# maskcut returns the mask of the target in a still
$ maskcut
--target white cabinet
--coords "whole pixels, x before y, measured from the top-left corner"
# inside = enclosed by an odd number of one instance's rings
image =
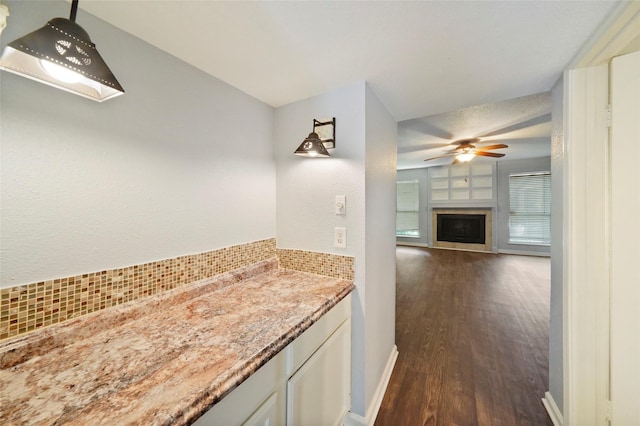
[[[251,376],[197,420],[193,425],[204,426],[255,425],[265,426],[281,425],[285,423],[286,412],[285,408],[286,400],[286,368],[285,354],[281,352]]]
[[[342,425],[344,416],[350,407],[350,321],[348,320],[330,337],[288,381],[287,390],[287,425],[318,425],[335,426]]]
[[[294,425],[298,426],[313,425],[340,425],[350,407],[351,325],[351,296],[347,296],[308,329],[250,377],[197,420],[194,424],[198,426],[228,426],[232,425],[263,426]]]
[[[278,401],[279,397],[278,393],[273,393],[262,405],[248,420],[244,422],[242,426],[266,426],[275,425],[282,421],[281,412],[282,412],[281,405]]]

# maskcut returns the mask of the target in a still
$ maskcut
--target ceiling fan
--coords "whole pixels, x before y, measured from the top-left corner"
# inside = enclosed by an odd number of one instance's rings
[[[470,138],[468,139],[463,139],[453,142],[452,145],[458,145],[455,149],[444,155],[439,156],[426,159],[423,161],[428,161],[448,157],[455,157],[453,163],[463,162],[467,162],[471,160],[476,156],[480,156],[498,158],[505,156],[504,153],[487,152],[489,151],[499,149],[508,148],[508,145],[504,144],[497,144],[476,148],[475,144],[480,142],[480,138]]]

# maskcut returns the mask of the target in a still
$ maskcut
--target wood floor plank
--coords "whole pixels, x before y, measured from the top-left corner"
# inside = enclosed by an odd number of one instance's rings
[[[379,426],[394,425],[533,425],[552,426],[540,400],[548,387],[549,258],[477,253],[445,250],[397,247],[396,338],[399,355],[375,424]]]

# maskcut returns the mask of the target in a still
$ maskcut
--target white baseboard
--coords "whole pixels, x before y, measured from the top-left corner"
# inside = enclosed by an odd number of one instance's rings
[[[375,421],[382,402],[398,356],[397,346],[394,345],[390,354],[386,365],[375,392],[374,396],[366,414],[366,418],[352,412],[347,413],[344,420],[344,426],[372,426]]]
[[[554,426],[563,426],[563,416],[556,404],[552,396],[549,392],[545,392],[544,399],[543,397],[542,402]]]
[[[551,256],[550,252],[542,252],[524,251],[516,250],[501,249],[497,252],[503,254],[510,254],[519,255],[532,256],[545,257],[549,257]]]
[[[347,414],[346,414],[343,422],[343,426],[367,426],[367,423],[365,418],[359,415],[352,412],[347,412]]]
[[[446,247],[438,246],[432,246],[432,248],[440,250],[461,251],[467,252],[484,253],[491,254],[495,254],[493,250],[486,251],[484,250],[467,249],[461,248]]]
[[[396,241],[396,245],[399,246],[405,246],[418,247],[422,247],[429,248],[430,246],[429,244],[423,243],[417,243],[401,241]]]
[[[370,406],[367,412],[366,418],[367,424],[369,426],[373,425],[377,416],[380,407],[394,368],[398,355],[397,345],[394,345],[389,356],[388,360],[378,385]]]

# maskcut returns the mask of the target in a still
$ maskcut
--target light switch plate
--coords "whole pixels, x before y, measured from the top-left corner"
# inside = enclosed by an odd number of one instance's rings
[[[335,227],[334,230],[334,246],[338,248],[346,248],[346,228],[342,227]]]
[[[338,215],[346,215],[346,196],[344,195],[337,195],[335,198],[335,214]]]

